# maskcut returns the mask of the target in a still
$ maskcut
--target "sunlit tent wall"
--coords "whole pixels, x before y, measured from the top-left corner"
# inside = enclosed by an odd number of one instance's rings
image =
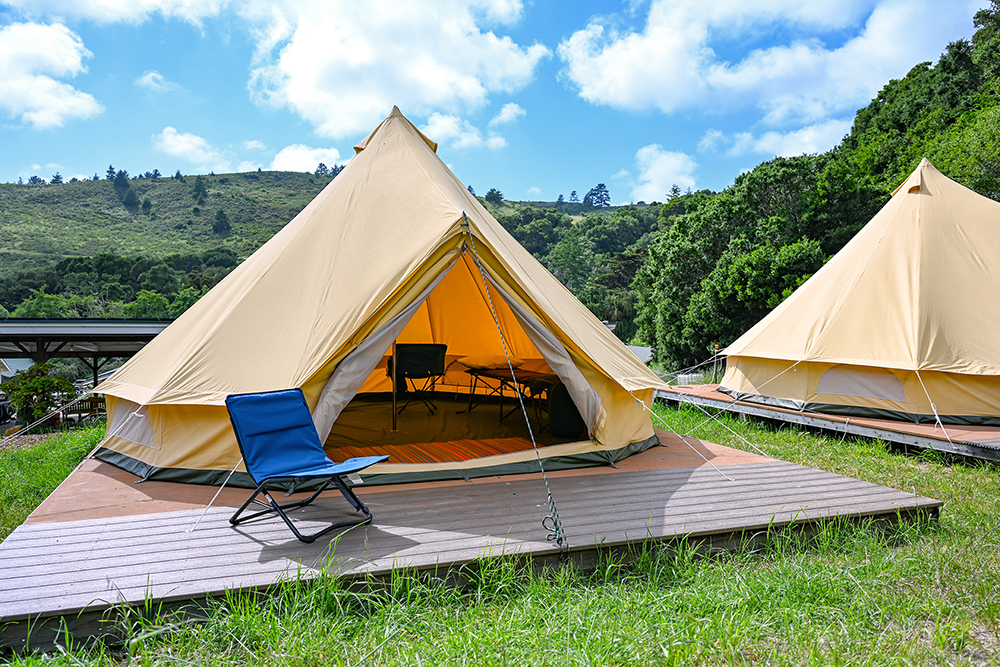
[[[933,423],[936,413],[944,424],[1000,424],[1000,345],[996,334],[1000,315],[1000,204],[951,181],[924,159],[876,216],[834,257],[785,301],[725,350],[728,358],[722,389],[741,399],[797,409]]]
[[[219,484],[236,467],[232,483],[248,484],[224,404],[227,394],[301,387],[332,459],[340,460],[392,442],[394,459],[367,470],[365,481],[399,482],[538,470],[523,416],[484,419],[485,407],[461,415],[472,381],[468,368],[507,368],[508,357],[520,369],[552,374],[563,385],[586,425],[575,438],[558,440],[537,432],[547,469],[613,461],[656,444],[648,410],[658,379],[508,233],[436,156],[436,146],[396,110],[355,148],[355,158],[300,214],[98,388],[108,397],[109,434],[96,456],[147,478]],[[446,343],[446,370],[437,390],[455,396],[435,413],[467,421],[466,432],[432,452],[435,434],[429,410],[415,403],[399,415],[398,432],[390,432],[392,410],[384,401],[392,386],[385,367],[396,343]],[[501,428],[512,430],[520,419],[520,438],[497,437]],[[528,446],[503,448],[514,439]],[[528,414],[542,414],[529,401]]]

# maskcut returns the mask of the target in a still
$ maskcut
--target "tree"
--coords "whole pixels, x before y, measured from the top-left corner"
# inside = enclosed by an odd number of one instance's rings
[[[170,304],[168,308],[168,313],[171,318],[176,318],[178,317],[201,298],[208,291],[189,286],[178,291],[174,299]]]
[[[609,207],[611,204],[610,196],[605,184],[599,182],[595,187],[588,191],[583,200],[583,205],[598,208]]]
[[[116,177],[116,171],[113,166],[114,165],[109,165],[106,174],[106,180],[113,181]]]
[[[973,22],[977,30],[972,39],[976,59],[982,67],[987,80],[996,81],[1000,76],[1000,0],[991,0],[990,7],[982,9],[975,14]]]
[[[192,191],[192,197],[197,200],[198,200],[199,204],[203,204],[204,200],[208,193],[205,178],[199,174],[196,178],[195,184]]]
[[[52,177],[50,181],[51,184],[63,184],[63,178],[59,172],[57,171]]]
[[[175,180],[178,180],[183,182],[185,180],[183,175],[182,175],[180,170],[178,169],[172,178]]]
[[[160,294],[173,294],[180,288],[181,284],[176,271],[169,266],[166,262],[161,261],[151,267],[139,276],[139,285],[142,291],[156,292]]]
[[[503,195],[498,189],[494,188],[490,188],[485,196],[485,200],[495,206],[501,206],[503,202]]]
[[[51,367],[46,364],[35,364],[26,370],[17,372],[13,378],[4,385],[4,390],[17,411],[18,417],[26,423],[31,423],[46,416],[51,411],[75,395],[74,387],[69,381],[62,377],[50,375]]]
[[[470,185],[468,185],[467,188],[468,192],[474,196],[476,195],[474,188]]]
[[[169,319],[169,303],[168,298],[154,291],[148,290],[141,290],[137,295],[134,301],[124,305],[124,313],[126,318],[133,319]]]
[[[155,180],[161,178],[161,174],[158,169],[154,169],[149,177]]]
[[[37,185],[43,185],[47,182],[40,177],[36,175],[32,175],[28,180],[28,184]]]
[[[682,194],[680,187],[674,182],[666,196],[667,203],[669,202]]]
[[[325,176],[329,175],[329,169],[324,163],[320,162],[317,167],[314,173],[315,176]]]
[[[44,287],[30,290],[30,297],[21,302],[13,312],[14,318],[52,319],[69,318],[74,315],[65,297],[58,294],[47,294]]]
[[[564,196],[561,194],[559,194],[557,199],[557,203],[560,204],[564,203]]]
[[[140,202],[138,196],[133,188],[128,188],[122,200],[123,205],[128,209],[133,211],[138,208]]]
[[[572,203],[579,203],[579,199],[577,193],[577,191],[573,190],[570,194],[569,202]]]
[[[142,208],[144,212],[148,215],[150,213],[152,206],[152,202],[148,196],[143,199],[142,204]]]
[[[231,226],[228,217],[223,209],[218,209],[212,226],[213,233],[221,235],[229,233],[231,230]]]
[[[130,189],[129,176],[128,172],[124,170],[119,170],[116,174],[113,182],[113,186],[120,196],[124,197],[125,193]]]
[[[211,248],[203,253],[201,257],[202,262],[208,267],[220,267],[227,268],[236,266],[238,262],[238,258],[235,252],[231,248],[225,247]]]
[[[547,256],[548,267],[555,277],[575,294],[579,295],[593,275],[597,264],[597,259],[594,255],[590,242],[585,237],[577,226],[573,226],[566,231]]]

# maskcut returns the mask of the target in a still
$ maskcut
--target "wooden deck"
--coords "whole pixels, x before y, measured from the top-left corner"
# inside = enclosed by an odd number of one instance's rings
[[[885,440],[907,448],[912,447],[928,449],[1000,463],[1000,427],[947,425],[943,429],[935,424],[915,424],[911,422],[858,417],[848,417],[762,405],[755,403],[736,401],[727,394],[717,391],[718,385],[683,385],[663,387],[655,391],[655,397],[665,401],[683,403],[724,410],[738,414],[793,423],[834,432],[838,434]]]
[[[359,493],[375,515],[375,524],[348,532],[333,542],[324,538],[311,545],[298,542],[278,519],[267,519],[233,528],[226,520],[248,491],[227,489],[193,530],[215,488],[150,482],[134,485],[135,478],[106,464],[88,460],[21,526],[0,545],[0,643],[22,650],[30,633],[30,646],[47,646],[53,641],[58,620],[77,636],[98,633],[98,621],[113,605],[141,603],[148,599],[167,603],[203,599],[229,589],[264,588],[287,577],[312,576],[327,571],[346,577],[380,576],[396,568],[450,568],[488,555],[527,554],[542,561],[560,555],[540,525],[547,508],[544,484],[537,474],[452,482],[359,488]],[[941,502],[817,470],[693,440],[697,453],[672,435],[660,434],[667,445],[624,460],[618,469],[604,467],[551,473],[549,479],[570,544],[570,557],[586,562],[600,552],[650,540],[668,540],[684,536],[723,541],[791,523],[806,524],[831,517],[897,517],[937,512]],[[347,504],[336,493],[295,514],[307,526],[345,513]]]

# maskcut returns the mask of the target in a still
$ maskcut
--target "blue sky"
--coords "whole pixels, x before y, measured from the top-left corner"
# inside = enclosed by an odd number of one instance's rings
[[[512,0],[364,2],[357,0],[21,0],[0,5],[0,182],[61,173],[65,178],[103,175],[110,163],[133,174],[159,169],[164,175],[270,169],[308,170],[349,160],[353,147],[396,106],[440,146],[438,153],[460,178],[482,195],[493,186],[513,200],[550,200],[606,182],[614,204],[664,199],[669,187],[723,189],[740,173],[772,157],[824,151],[837,144],[849,130],[854,115],[890,78],[900,78],[919,61],[935,61],[949,42],[973,35],[972,16],[987,0],[837,0],[822,3],[797,0],[587,0],[571,3]]]

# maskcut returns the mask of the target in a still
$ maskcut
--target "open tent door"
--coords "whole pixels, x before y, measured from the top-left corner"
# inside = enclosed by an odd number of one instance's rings
[[[374,333],[338,366],[322,393],[313,417],[331,455],[338,460],[377,451],[394,457],[379,469],[389,471],[397,464],[426,466],[459,464],[472,459],[532,452],[532,437],[543,447],[570,442],[589,444],[590,431],[603,414],[600,398],[574,363],[561,340],[489,277],[487,288],[473,258],[467,252],[398,315]],[[446,344],[446,369],[436,392],[446,403],[433,414],[418,403],[401,414],[398,432],[392,430],[391,379],[387,370],[393,342]],[[560,384],[560,396],[569,399],[579,412],[582,427],[570,437],[547,431],[550,390]],[[525,420],[515,390],[521,390],[530,425]],[[513,368],[513,381],[502,382],[490,375],[510,375],[508,360]]]

